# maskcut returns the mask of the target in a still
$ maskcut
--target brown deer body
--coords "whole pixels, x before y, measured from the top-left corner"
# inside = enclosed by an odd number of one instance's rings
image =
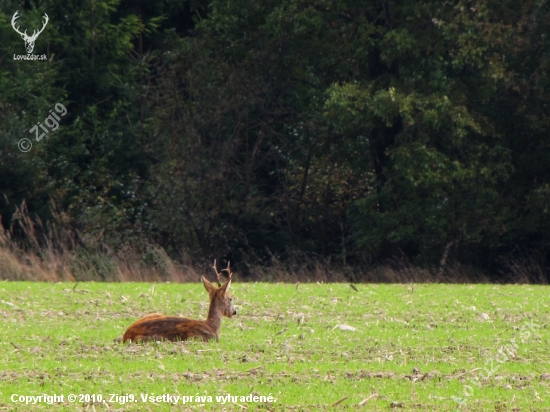
[[[229,277],[226,283],[221,286],[219,279],[220,274],[216,271],[216,264],[214,261],[214,268],[218,277],[218,283],[219,287],[212,285],[206,278],[202,277],[202,282],[209,295],[210,301],[208,316],[206,320],[197,320],[181,317],[168,317],[158,313],[149,314],[143,317],[128,327],[122,338],[123,343],[129,340],[134,342],[152,340],[167,340],[171,341],[184,340],[196,338],[206,341],[213,339],[219,340],[222,316],[231,317],[237,313],[233,307],[232,300],[228,292],[232,279],[232,274],[228,268],[224,270],[229,272]]]

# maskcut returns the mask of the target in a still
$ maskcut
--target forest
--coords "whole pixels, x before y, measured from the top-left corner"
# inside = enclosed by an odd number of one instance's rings
[[[0,278],[48,280],[197,280],[196,271],[211,268],[213,260],[229,261],[243,279],[303,281],[317,278],[347,281],[475,281],[548,283],[550,263],[550,6],[549,0],[418,0],[262,0],[166,0],[4,1],[0,8]],[[25,59],[29,48],[23,37],[40,31],[31,54],[46,58]]]

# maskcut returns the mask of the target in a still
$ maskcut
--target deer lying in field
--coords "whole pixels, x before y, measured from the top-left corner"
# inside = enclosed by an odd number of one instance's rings
[[[182,317],[168,317],[158,313],[149,314],[143,317],[128,327],[122,338],[123,343],[129,340],[134,342],[152,340],[167,340],[171,341],[184,340],[196,338],[206,341],[213,339],[219,340],[222,317],[224,316],[231,317],[237,315],[228,292],[232,279],[232,274],[230,270],[229,263],[227,268],[222,270],[228,272],[228,279],[222,286],[220,283],[220,273],[216,270],[216,260],[213,265],[217,276],[218,287],[214,286],[203,275],[202,280],[203,284],[209,295],[210,301],[208,316],[206,320],[194,320]]]

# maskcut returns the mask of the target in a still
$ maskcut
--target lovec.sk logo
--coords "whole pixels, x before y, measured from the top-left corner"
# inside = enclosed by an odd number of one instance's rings
[[[27,51],[27,55],[14,55],[14,60],[47,60],[46,54],[40,56],[32,54],[36,40],[40,34],[45,28],[49,20],[48,14],[44,13],[44,19],[42,28],[39,30],[34,30],[31,36],[27,35],[27,30],[21,32],[19,28],[20,27],[16,20],[21,16],[18,16],[18,11],[16,11],[13,16],[11,22],[13,29],[19,34],[25,42],[25,47]]]

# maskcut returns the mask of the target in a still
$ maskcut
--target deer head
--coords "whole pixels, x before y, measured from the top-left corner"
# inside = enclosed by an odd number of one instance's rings
[[[226,271],[228,275],[228,280],[222,285],[220,279],[221,273],[217,271],[216,261],[215,259],[213,269],[216,271],[218,288],[215,287],[202,276],[203,283],[210,296],[211,302],[215,307],[220,308],[223,316],[231,317],[237,313],[232,304],[232,299],[229,294],[228,291],[232,281],[233,274],[230,269],[230,265],[229,261],[226,269],[222,269],[222,272]]]
[[[21,36],[25,42],[25,46],[28,54],[32,53],[36,40],[39,35],[45,28],[49,20],[48,14],[44,13],[44,20],[42,28],[38,31],[34,30],[32,36],[28,36],[25,29],[25,32],[21,32],[19,29],[19,25],[16,26],[16,20],[21,16],[18,16],[18,11],[16,11],[12,18],[11,23],[13,28],[17,33],[21,35]]]

